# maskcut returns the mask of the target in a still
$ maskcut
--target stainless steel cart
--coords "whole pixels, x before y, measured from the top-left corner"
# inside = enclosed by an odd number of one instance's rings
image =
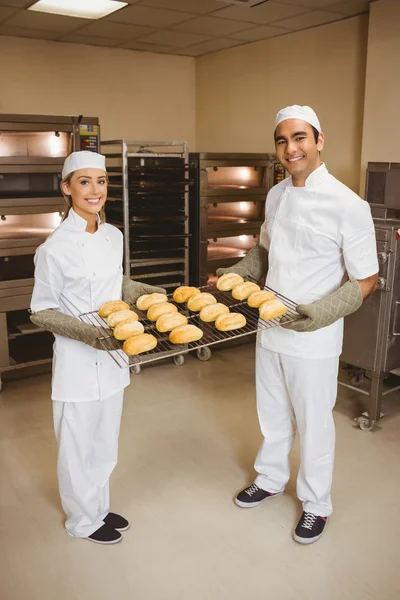
[[[378,290],[369,297],[358,311],[345,319],[343,354],[341,360],[351,366],[353,372],[352,385],[339,380],[339,384],[368,396],[368,411],[356,419],[362,431],[371,431],[381,416],[382,401],[385,396],[400,389],[398,385],[384,391],[384,381],[388,374],[400,367],[400,163],[368,163],[366,197],[370,204],[375,226],[379,267]],[[358,384],[363,380],[369,381],[369,390],[361,389]]]

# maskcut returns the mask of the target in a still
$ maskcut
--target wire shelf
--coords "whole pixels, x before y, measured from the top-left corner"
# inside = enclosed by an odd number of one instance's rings
[[[155,322],[149,321],[146,312],[139,310],[133,304],[130,309],[137,313],[146,333],[154,335],[157,340],[157,345],[153,350],[134,356],[127,356],[122,349],[123,343],[115,339],[105,320],[100,317],[97,312],[91,312],[80,315],[80,320],[101,327],[104,337],[100,340],[104,350],[108,352],[115,362],[122,368],[133,367],[186,353],[229,340],[240,338],[254,333],[280,325],[282,317],[266,321],[260,318],[258,309],[249,307],[246,301],[238,301],[234,299],[230,292],[221,292],[213,284],[199,288],[203,292],[209,292],[216,298],[217,302],[227,305],[232,312],[241,313],[246,317],[246,326],[232,331],[219,331],[213,323],[205,323],[200,319],[199,314],[188,310],[185,304],[179,304],[173,301],[172,294],[168,294],[168,301],[177,306],[179,312],[188,317],[188,323],[198,326],[203,332],[203,336],[200,340],[181,345],[173,344],[169,341],[169,333],[160,333],[156,328]],[[296,311],[296,303],[278,293],[265,285],[265,290],[273,292],[276,296],[288,309],[284,317],[285,323],[299,319],[299,315]]]

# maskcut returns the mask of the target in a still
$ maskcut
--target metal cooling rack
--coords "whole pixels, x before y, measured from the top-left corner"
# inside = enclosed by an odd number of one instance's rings
[[[221,292],[213,284],[199,288],[203,292],[209,292],[215,297],[217,301],[228,306],[231,312],[242,313],[246,318],[246,326],[236,330],[223,332],[218,330],[213,323],[205,323],[200,319],[199,314],[188,310],[184,304],[174,302],[170,293],[167,300],[177,306],[179,312],[188,317],[188,323],[198,326],[203,332],[203,336],[200,340],[181,345],[173,344],[169,341],[169,333],[160,333],[156,328],[155,322],[149,321],[146,312],[138,309],[133,304],[130,309],[137,313],[146,333],[154,335],[157,340],[157,345],[153,350],[134,356],[127,356],[122,349],[123,343],[115,339],[105,320],[99,316],[97,312],[91,312],[80,315],[79,318],[83,321],[101,328],[104,336],[100,341],[104,348],[121,368],[128,367],[132,368],[139,365],[183,354],[229,340],[240,338],[267,329],[281,325],[281,318],[265,321],[260,318],[258,309],[249,307],[246,301],[236,301],[230,292]],[[278,299],[286,306],[288,310],[284,317],[285,322],[291,322],[298,319],[299,315],[296,311],[296,303],[278,293],[265,285],[265,290],[273,292]]]

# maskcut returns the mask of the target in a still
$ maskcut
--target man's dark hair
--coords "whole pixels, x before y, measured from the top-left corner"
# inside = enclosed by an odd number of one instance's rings
[[[319,133],[317,129],[313,126],[310,124],[312,128],[314,136],[315,142],[317,145],[318,141]],[[274,132],[274,139],[276,142],[276,136]]]

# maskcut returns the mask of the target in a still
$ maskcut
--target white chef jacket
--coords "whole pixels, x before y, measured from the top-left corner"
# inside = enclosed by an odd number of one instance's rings
[[[87,222],[71,209],[67,218],[37,250],[35,256],[35,281],[31,304],[32,311],[36,312],[47,309],[54,309],[73,316],[98,310],[105,301],[120,299],[122,294],[122,281],[123,235],[117,228],[111,225],[98,223],[98,230],[93,234],[86,232]],[[73,340],[60,335],[55,335],[53,358],[52,399],[58,401],[79,402],[96,401],[108,398],[129,385],[130,380],[128,368],[120,368],[106,351],[97,350],[79,341]]]
[[[297,303],[307,304],[331,294],[343,284],[348,274],[360,280],[376,274],[379,269],[378,265],[375,232],[369,204],[332,176],[323,164],[307,178],[304,187],[293,187],[291,176],[273,187],[268,194],[266,204],[266,216],[260,232],[260,243],[269,253],[269,266],[266,285]],[[261,333],[261,343],[264,348],[280,353],[305,358],[322,358],[337,357],[341,354],[343,338],[343,318],[333,324],[314,332],[298,332],[278,327],[265,330]]]

